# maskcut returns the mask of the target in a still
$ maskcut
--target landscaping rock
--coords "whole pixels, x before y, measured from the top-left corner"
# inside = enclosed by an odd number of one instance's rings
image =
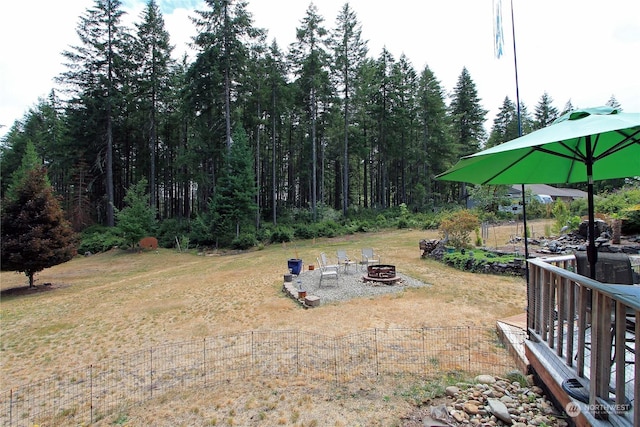
[[[505,404],[501,401],[497,399],[488,399],[488,402],[490,410],[496,417],[498,419],[504,422],[508,425],[512,425],[512,420],[509,412]]]
[[[556,409],[550,401],[545,397],[542,389],[529,383],[524,386],[517,382],[490,375],[480,375],[475,378],[476,384],[468,384],[460,383],[455,386],[450,386],[445,389],[445,397],[440,400],[437,412],[438,416],[434,417],[432,411],[430,419],[435,419],[446,422],[451,426],[509,426],[520,427],[549,425],[567,427],[566,415]],[[442,409],[442,400],[446,401],[445,405],[446,411]],[[493,395],[501,398],[489,397]]]
[[[482,384],[492,384],[496,382],[496,380],[493,376],[489,375],[478,375],[475,379],[476,382]]]
[[[316,307],[320,305],[320,297],[313,295],[307,295],[305,299],[305,304],[311,307]]]
[[[446,388],[445,391],[446,396],[453,397],[457,396],[457,395],[460,391],[460,389],[458,387],[454,386],[450,386]]]

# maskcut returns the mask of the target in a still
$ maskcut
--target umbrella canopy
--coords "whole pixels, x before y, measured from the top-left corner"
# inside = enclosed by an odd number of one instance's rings
[[[454,167],[440,175],[436,179],[482,184],[555,184],[588,182],[589,236],[588,256],[591,267],[591,276],[595,278],[595,264],[597,257],[595,246],[594,226],[593,181],[640,176],[640,113],[623,113],[607,106],[574,111],[562,116],[549,126],[505,143],[462,158]]]

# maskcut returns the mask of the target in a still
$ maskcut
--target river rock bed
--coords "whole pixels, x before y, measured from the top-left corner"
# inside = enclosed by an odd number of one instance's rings
[[[519,382],[489,375],[478,375],[473,384],[461,383],[446,388],[444,397],[427,405],[421,406],[405,418],[402,427],[447,426],[513,426],[518,427],[541,426],[550,426],[565,427],[569,425],[566,414],[562,411],[558,411],[546,397],[542,389],[534,384],[531,376],[527,376],[527,384],[523,385]]]

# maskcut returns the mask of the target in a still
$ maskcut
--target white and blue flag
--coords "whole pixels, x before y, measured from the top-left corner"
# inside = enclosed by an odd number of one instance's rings
[[[500,59],[503,54],[504,44],[504,37],[502,19],[502,7],[501,0],[493,0],[494,18],[494,51],[496,58]]]

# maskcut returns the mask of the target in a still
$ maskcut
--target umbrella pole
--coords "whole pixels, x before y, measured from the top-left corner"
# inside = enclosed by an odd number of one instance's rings
[[[595,245],[595,216],[593,180],[593,155],[590,135],[586,135],[586,166],[588,182],[587,186],[588,210],[588,236],[587,257],[590,267],[590,278],[595,280],[596,276],[597,249]]]
[[[526,213],[526,203],[525,186],[526,185],[522,184],[522,192],[523,214],[524,238],[525,262],[525,277],[528,284],[529,269],[527,261],[529,257],[528,242],[528,233]]]

